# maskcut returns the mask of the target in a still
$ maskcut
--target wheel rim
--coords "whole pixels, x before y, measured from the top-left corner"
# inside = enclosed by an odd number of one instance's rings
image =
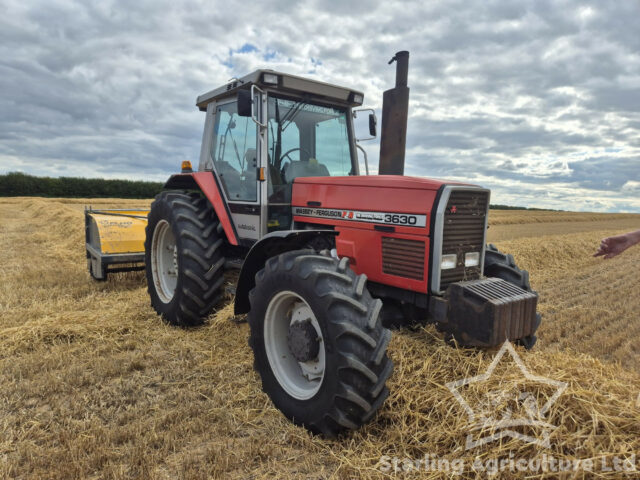
[[[169,223],[165,220],[159,221],[154,230],[152,242],[151,263],[154,285],[159,298],[164,303],[169,303],[172,299],[175,293],[178,276],[178,269],[177,248],[174,236]]]
[[[325,349],[321,330],[318,322],[313,312],[305,300],[294,292],[288,291],[282,291],[273,296],[267,308],[264,321],[264,337],[265,349],[271,369],[280,386],[291,396],[299,400],[306,400],[314,396],[319,390],[323,382],[325,367]],[[309,319],[316,332],[320,346],[318,354],[315,359],[305,362],[298,362],[288,348],[287,339],[289,328],[294,322],[301,322]]]

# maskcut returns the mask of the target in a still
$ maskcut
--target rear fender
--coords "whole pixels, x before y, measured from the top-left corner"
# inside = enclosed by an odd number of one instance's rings
[[[255,286],[255,276],[264,266],[267,260],[272,257],[288,251],[304,248],[310,241],[319,236],[336,235],[339,233],[333,230],[299,230],[297,231],[277,231],[269,233],[256,243],[252,247],[245,259],[237,284],[234,309],[236,315],[248,313],[250,309],[249,297],[249,293]]]
[[[220,190],[213,173],[204,171],[200,172],[177,174],[171,176],[164,186],[164,190],[176,189],[201,190],[213,207],[226,235],[228,242],[232,245],[238,245],[237,237],[226,202],[221,194]]]

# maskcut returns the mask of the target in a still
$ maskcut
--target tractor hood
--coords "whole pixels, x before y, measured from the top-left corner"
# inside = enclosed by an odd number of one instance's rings
[[[418,177],[391,175],[367,175],[365,176],[325,177],[300,177],[295,180],[295,184],[333,185],[363,187],[372,187],[402,189],[437,190],[443,185],[472,185],[448,180]]]
[[[445,185],[470,185],[457,182],[414,177],[391,175],[372,175],[368,176],[324,177],[297,177],[293,185],[292,200],[294,219],[338,226],[341,220],[346,221],[357,228],[372,229],[376,223],[390,223],[383,220],[389,213],[393,221],[398,215],[401,222],[397,225],[401,231],[424,234],[429,232],[431,216],[438,191]],[[402,222],[408,217],[410,222]]]

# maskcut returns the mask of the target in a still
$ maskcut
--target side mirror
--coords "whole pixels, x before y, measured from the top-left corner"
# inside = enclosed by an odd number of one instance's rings
[[[377,135],[377,119],[374,112],[369,115],[369,132],[372,137],[376,137]]]
[[[363,112],[370,112],[368,118],[368,122],[369,138],[360,138],[356,135],[356,142],[372,140],[376,138],[377,134],[377,118],[374,110],[370,108],[361,108],[363,109],[352,110],[353,119],[358,118],[358,113]],[[358,122],[357,131],[364,130],[365,126],[362,124],[365,122]]]
[[[239,90],[237,98],[237,111],[239,116],[244,117],[252,117],[252,96],[250,90]]]

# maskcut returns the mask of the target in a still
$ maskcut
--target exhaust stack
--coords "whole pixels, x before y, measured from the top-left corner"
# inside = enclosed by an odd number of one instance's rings
[[[396,62],[396,83],[395,87],[384,92],[383,99],[379,170],[378,175],[404,175],[404,169],[409,96],[409,88],[407,87],[409,51],[399,51],[388,63]]]

